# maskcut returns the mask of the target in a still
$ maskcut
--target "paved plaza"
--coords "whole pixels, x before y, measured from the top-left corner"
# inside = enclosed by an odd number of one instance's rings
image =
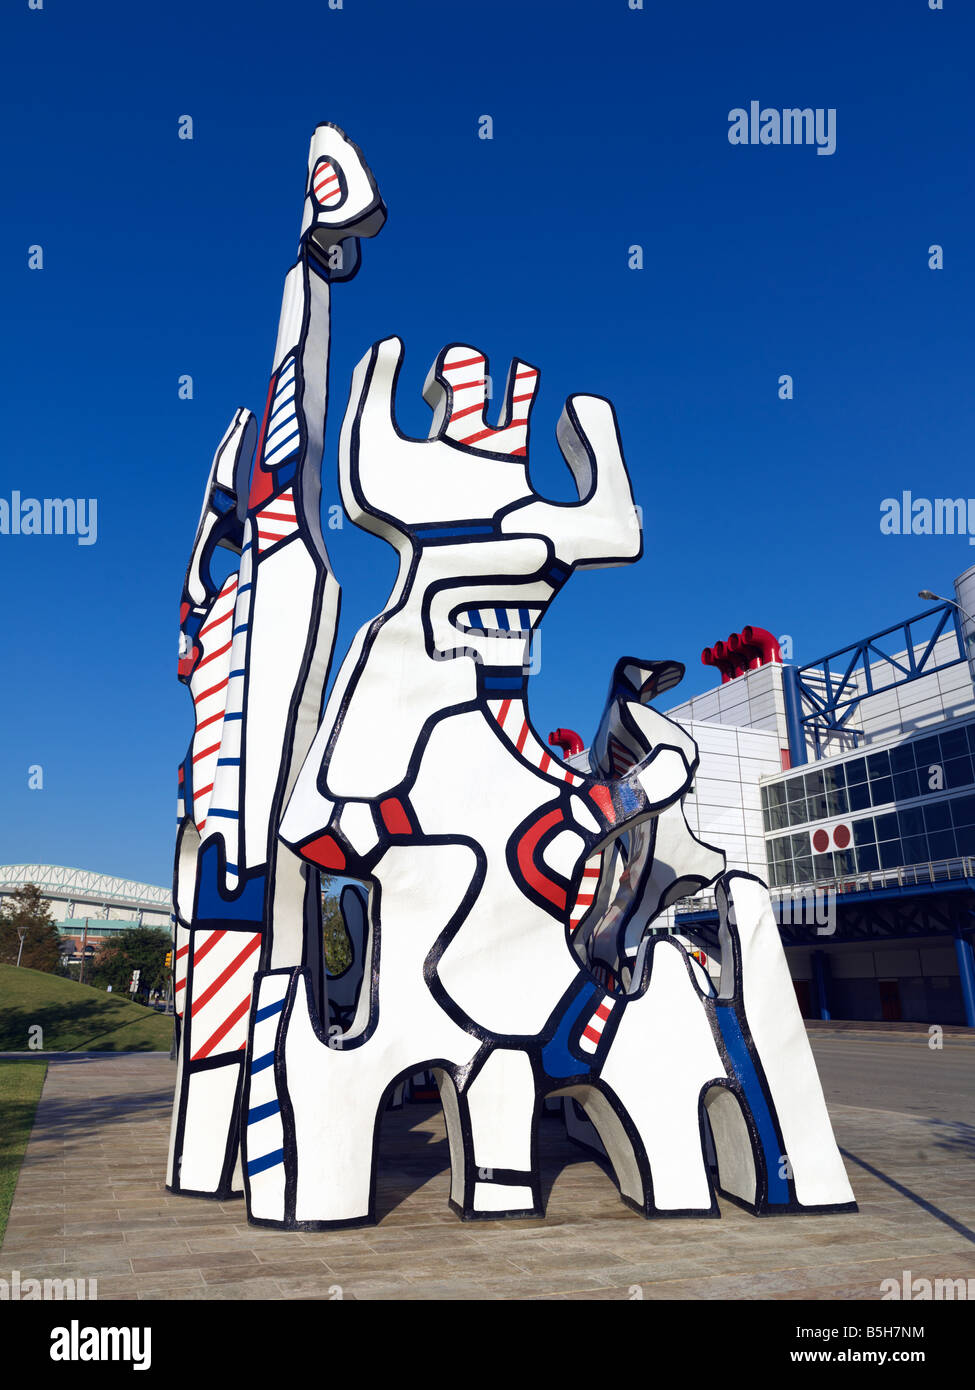
[[[99,1299],[630,1299],[879,1299],[884,1278],[975,1278],[975,1038],[948,1035],[934,1052],[925,1032],[859,1032],[816,1030],[813,1045],[834,1125],[861,1212],[854,1216],[755,1218],[722,1200],[722,1220],[645,1221],[622,1205],[608,1172],[567,1141],[558,1119],[542,1121],[541,1139],[547,1219],[463,1223],[448,1209],[448,1153],[440,1107],[412,1106],[386,1116],[381,1133],[377,1226],[323,1233],[285,1233],[248,1226],[243,1203],[171,1197],[163,1188],[175,1065],[165,1055],[52,1056],[0,1256],[0,1276],[97,1279]]]

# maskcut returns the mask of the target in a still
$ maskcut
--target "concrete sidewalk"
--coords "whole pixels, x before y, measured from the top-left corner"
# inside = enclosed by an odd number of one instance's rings
[[[377,1227],[324,1233],[282,1233],[248,1226],[242,1203],[171,1197],[163,1188],[175,1064],[159,1054],[52,1057],[0,1256],[0,1277],[97,1279],[101,1299],[445,1299],[628,1299],[877,1299],[887,1277],[975,1278],[975,1124],[971,1123],[972,1057],[967,1046],[925,1056],[924,1041],[874,1047],[870,1056],[857,1056],[857,1041],[813,1040],[839,1140],[861,1209],[856,1216],[755,1218],[724,1202],[721,1220],[645,1221],[622,1205],[610,1177],[565,1140],[559,1121],[543,1120],[540,1137],[549,1208],[546,1220],[462,1224],[447,1207],[448,1157],[440,1107],[409,1107],[385,1118],[381,1143]],[[910,1067],[920,1067],[920,1081],[910,1082]]]

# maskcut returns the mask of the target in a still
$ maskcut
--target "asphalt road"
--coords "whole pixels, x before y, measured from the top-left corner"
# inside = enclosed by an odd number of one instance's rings
[[[973,1147],[975,1143],[975,1041],[944,1038],[941,1050],[933,1050],[925,1033],[899,1036],[812,1036],[811,1043],[828,1103],[921,1116],[971,1128]]]

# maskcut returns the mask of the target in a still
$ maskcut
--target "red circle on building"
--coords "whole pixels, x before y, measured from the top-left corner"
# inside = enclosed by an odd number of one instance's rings
[[[813,833],[812,842],[814,850],[818,853],[823,853],[829,848],[829,836],[826,830],[820,829]]]
[[[849,827],[845,825],[839,825],[834,829],[833,836],[834,842],[837,848],[841,850],[845,849],[849,845],[851,838],[851,833]]]

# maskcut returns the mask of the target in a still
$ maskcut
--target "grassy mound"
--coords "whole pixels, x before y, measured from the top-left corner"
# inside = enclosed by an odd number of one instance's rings
[[[36,1109],[47,1070],[47,1064],[43,1062],[34,1063],[10,1061],[0,1063],[0,1242],[2,1242],[22,1160],[32,1128]]]
[[[62,977],[0,963],[0,1051],[27,1051],[31,1045],[31,1027],[42,1028],[42,1051],[169,1051],[172,1035],[173,1019],[125,998]]]

